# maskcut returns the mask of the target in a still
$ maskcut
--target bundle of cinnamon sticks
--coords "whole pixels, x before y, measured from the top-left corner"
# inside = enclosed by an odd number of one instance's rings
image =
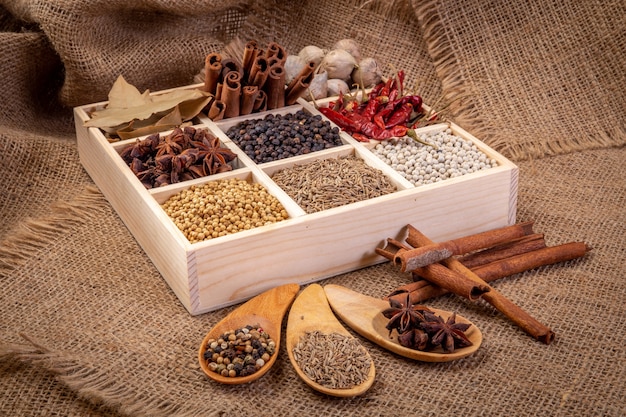
[[[555,334],[551,329],[538,321],[487,283],[501,278],[542,266],[583,257],[591,249],[583,242],[572,242],[551,247],[547,246],[543,234],[533,233],[533,221],[504,227],[443,242],[435,243],[411,225],[407,226],[408,235],[404,242],[389,238],[384,248],[377,248],[376,252],[400,266],[403,272],[412,272],[413,282],[399,287],[385,298],[394,298],[402,304],[409,292],[411,303],[416,304],[429,298],[438,296],[451,292],[471,300],[484,299],[534,338],[548,344],[554,340]]]
[[[315,63],[311,62],[286,86],[285,62],[287,58],[287,54],[284,48],[276,42],[270,42],[265,50],[261,49],[255,40],[251,40],[244,45],[242,59],[224,58],[218,53],[212,53],[206,56],[204,71],[204,83],[203,90],[213,94],[215,98],[209,107],[208,116],[215,121],[222,119],[274,109],[294,104],[297,100],[308,88],[314,76]]]

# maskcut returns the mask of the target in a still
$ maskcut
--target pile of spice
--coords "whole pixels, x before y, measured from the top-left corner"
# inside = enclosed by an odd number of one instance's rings
[[[367,379],[371,366],[371,360],[366,350],[357,339],[336,333],[327,334],[319,331],[308,332],[299,339],[298,343],[292,350],[295,361],[303,372],[313,381],[325,387],[332,389],[350,389],[361,384]]]
[[[405,72],[401,70],[397,72],[396,76],[388,78],[387,81],[381,81],[372,88],[369,93],[362,92],[353,96],[340,94],[337,100],[328,102],[328,107],[318,106],[318,110],[342,129],[359,141],[368,142],[372,140],[383,140],[412,134],[415,128],[419,127],[436,119],[437,115],[426,115],[422,107],[422,97],[414,94],[404,95],[404,84]]]
[[[282,221],[288,218],[288,214],[277,198],[269,193],[261,184],[248,182],[244,180],[235,178],[208,182],[202,185],[193,186],[178,193],[169,198],[162,206],[164,210],[191,243],[199,242],[205,240]]]
[[[368,165],[362,160],[353,155],[345,157],[322,159],[303,165],[298,165],[280,170],[272,175],[272,179],[298,204],[309,214],[328,209],[389,194],[397,190],[396,188],[381,171]]]
[[[262,119],[254,119],[243,121],[229,128],[226,134],[236,144],[253,160],[257,163],[264,163],[331,148],[342,144],[338,128],[334,127],[319,115],[313,115],[302,110],[283,115],[275,114],[270,114]]]
[[[409,137],[395,138],[383,141],[375,146],[372,152],[380,158],[415,186],[425,185],[498,166],[497,161],[489,157],[477,148],[473,142],[453,134],[449,128],[443,131],[418,135],[419,139],[433,146],[428,146],[418,142]]]
[[[467,323],[456,323],[456,314],[452,314],[447,321],[436,315],[427,307],[410,303],[410,295],[408,292],[404,304],[390,298],[390,307],[382,311],[383,316],[390,319],[386,327],[389,331],[390,337],[394,329],[397,333],[397,339],[402,346],[412,349],[423,351],[431,350],[440,346],[444,353],[452,353],[455,349],[469,346],[473,344],[464,333],[471,325]]]
[[[258,325],[250,325],[226,332],[216,339],[208,339],[203,356],[210,370],[226,377],[240,377],[249,375],[256,372],[267,363],[275,352],[276,342]]]
[[[222,146],[218,138],[210,133],[205,129],[197,129],[193,127],[185,127],[184,129],[176,128],[168,135],[153,134],[128,146],[121,151],[120,155],[137,177],[147,189],[158,187],[232,170],[232,166],[228,163],[236,159],[236,154]]]

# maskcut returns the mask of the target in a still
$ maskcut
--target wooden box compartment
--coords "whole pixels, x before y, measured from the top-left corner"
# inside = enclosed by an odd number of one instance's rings
[[[375,248],[382,245],[388,236],[403,240],[405,226],[412,223],[434,240],[445,240],[512,224],[516,222],[518,167],[457,125],[435,126],[424,129],[451,128],[452,133],[471,141],[490,158],[496,159],[498,166],[436,183],[415,187],[370,151],[371,145],[359,142],[342,132],[342,146],[262,164],[256,164],[226,135],[226,131],[243,117],[214,122],[200,115],[195,122],[195,128],[206,128],[237,155],[232,171],[147,190],[126,165],[118,152],[136,139],[110,144],[99,129],[83,127],[90,110],[107,103],[98,103],[74,108],[78,148],[81,163],[190,314],[196,315],[241,302],[273,287],[288,283],[304,284],[386,261],[375,253]],[[167,198],[183,189],[210,181],[234,177],[260,183],[282,203],[289,215],[288,220],[191,244],[160,206]],[[277,185],[270,178],[279,169],[319,158],[334,158],[344,155],[355,155],[371,166],[382,171],[398,189],[393,193],[363,201],[308,214]],[[305,100],[300,100],[297,105],[283,108],[274,112],[284,114],[301,108],[314,114],[320,113]],[[251,119],[264,117],[267,112],[246,116]]]

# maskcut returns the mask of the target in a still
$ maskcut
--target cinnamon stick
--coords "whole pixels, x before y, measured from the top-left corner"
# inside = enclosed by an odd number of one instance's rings
[[[252,66],[257,56],[258,52],[258,45],[256,41],[250,40],[245,44],[244,49],[242,63],[243,69],[245,74],[249,74]]]
[[[485,285],[491,289],[483,294],[482,298],[511,320],[527,333],[536,339],[544,343],[549,344],[554,340],[555,334],[546,326],[539,322],[518,306],[512,302],[499,292],[488,285],[483,280],[457,260],[452,258],[443,260],[443,264],[453,271],[461,275],[466,279],[478,285]],[[411,245],[424,246],[430,246],[435,244],[431,240],[409,224],[409,236],[411,241]]]
[[[267,109],[270,110],[282,107],[285,105],[285,71],[283,66],[275,66],[270,68],[270,72],[266,83],[265,90],[267,97]]]
[[[312,79],[312,75],[315,69],[315,63],[311,61],[306,65],[304,67],[288,85],[286,89],[288,92],[295,88],[297,84],[301,83],[303,79],[304,80],[309,79],[309,84]]]
[[[534,250],[473,268],[472,271],[487,283],[522,272],[542,266],[570,260],[582,257],[591,249],[583,242],[571,242],[565,244]],[[408,291],[412,303],[417,304],[429,299],[449,293],[450,292],[429,282],[413,271],[413,276],[415,281],[398,287],[385,298],[393,298],[403,303]]]
[[[265,84],[269,74],[269,67],[268,62],[266,58],[262,56],[258,56],[255,60],[251,68],[247,81],[248,85],[255,85],[262,89]]]
[[[259,94],[259,88],[256,86],[245,86],[242,90],[240,109],[240,115],[247,115],[252,113],[256,99]]]
[[[508,242],[478,251],[458,258],[465,266],[471,269],[478,266],[528,252],[546,247],[546,245],[543,234],[536,233],[512,240]]]
[[[287,57],[287,53],[281,45],[275,42],[270,42],[267,47],[266,56],[268,59],[273,58],[277,59],[279,61],[283,64],[285,63]]]
[[[221,61],[221,55],[217,53],[211,53],[206,56],[205,61],[205,70],[204,91],[211,93],[215,95],[216,91],[217,84],[219,79],[222,68]]]
[[[286,105],[290,105],[295,104],[297,100],[298,100],[309,87],[312,81],[314,74],[312,72],[303,77],[302,78],[301,74],[292,81],[287,88],[285,94],[286,96],[285,101]]]
[[[225,106],[224,118],[236,117],[239,116],[240,110],[241,83],[240,78],[240,73],[236,71],[229,71],[222,86],[221,99]]]
[[[411,240],[411,235],[406,239],[407,243],[415,248],[404,252],[393,260],[396,264],[400,263],[402,272],[409,271],[447,259],[454,255],[462,255],[509,241],[509,240],[524,236],[532,233],[532,222],[527,222],[504,227],[439,243],[433,243],[426,245],[416,245]]]
[[[484,297],[492,289],[485,283],[473,282],[467,279],[459,272],[446,267],[438,263],[436,263],[417,269],[416,272],[433,284],[455,294],[474,301],[482,296]]]
[[[212,103],[208,113],[209,118],[214,121],[218,121],[223,119],[224,118],[225,108],[225,104],[219,100],[214,100]]]
[[[482,283],[478,284],[467,279],[457,272],[451,270],[440,264],[435,263],[419,269],[419,274],[432,283],[447,290],[470,300],[475,301],[482,295],[490,290],[486,284]],[[383,256],[388,256],[391,252],[388,247],[393,247],[397,249],[394,255],[396,256],[405,252],[408,248],[400,242],[392,239],[388,239],[388,244],[386,248],[375,250],[379,253],[384,254]]]
[[[262,112],[267,110],[267,97],[266,93],[262,90],[259,90],[258,94],[255,100],[253,110],[256,112]]]
[[[228,58],[221,61],[222,66],[222,70],[220,75],[220,79],[224,82],[230,72],[234,72],[238,73],[241,80],[244,75],[243,69],[238,62],[231,58]]]
[[[563,244],[539,249],[525,253],[513,256],[473,268],[473,272],[487,282],[503,277],[512,275],[543,266],[566,261],[582,257],[592,249],[583,242],[572,242]]]

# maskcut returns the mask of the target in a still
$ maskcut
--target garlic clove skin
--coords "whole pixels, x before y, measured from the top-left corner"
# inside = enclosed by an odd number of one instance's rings
[[[334,78],[335,79],[328,79],[327,84],[328,96],[337,96],[342,95],[348,93],[350,89],[347,83],[343,80]]]
[[[382,81],[382,72],[376,60],[368,57],[361,60],[358,65],[353,71],[351,75],[353,82],[364,88],[372,87]]]
[[[325,55],[325,51],[322,49],[314,45],[308,45],[303,48],[299,51],[298,56],[306,63],[310,62],[314,62],[315,66],[319,66],[321,62]]]
[[[320,99],[328,97],[328,74],[325,72],[315,74],[313,78],[309,87],[310,94],[312,95],[315,100]]]
[[[306,65],[307,64],[300,56],[296,55],[288,55],[286,59],[284,64],[285,74],[285,84],[288,85],[295,77],[299,75]]]
[[[357,63],[360,63],[361,58],[360,47],[356,41],[352,39],[343,39],[337,42],[336,42],[332,49],[342,49],[350,53],[355,59]]]
[[[355,58],[348,52],[342,49],[334,49],[326,54],[320,64],[318,71],[327,71],[329,79],[340,79],[346,82],[350,81],[351,74],[353,70],[357,65]]]

